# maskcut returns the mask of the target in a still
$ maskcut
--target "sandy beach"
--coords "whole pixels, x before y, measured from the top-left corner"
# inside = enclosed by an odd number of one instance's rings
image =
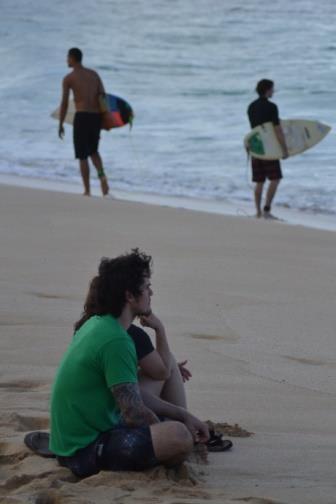
[[[335,302],[336,232],[236,216],[226,216],[175,208],[47,191],[0,184],[1,291],[0,338],[0,503],[74,504],[143,503],[163,504],[238,503],[265,504],[270,503],[327,504],[336,503],[336,488],[334,464],[336,444],[336,401]],[[160,468],[144,473],[102,473],[80,482],[52,459],[43,459],[31,453],[22,442],[25,433],[32,430],[49,430],[48,402],[55,369],[72,335],[72,325],[79,317],[88,285],[102,256],[114,256],[138,246],[154,257],[153,308],[167,326],[171,346],[178,359],[187,359],[194,378],[186,385],[190,409],[201,418],[240,426],[253,434],[248,437],[232,437],[235,446],[231,452],[210,454],[207,465],[194,458],[177,471]]]

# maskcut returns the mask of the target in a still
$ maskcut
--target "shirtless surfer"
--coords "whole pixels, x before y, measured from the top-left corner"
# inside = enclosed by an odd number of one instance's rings
[[[84,187],[84,195],[90,196],[90,171],[88,159],[89,156],[97,171],[101,186],[102,194],[107,195],[109,191],[108,181],[104,172],[102,160],[98,150],[102,117],[101,113],[100,98],[104,96],[105,92],[103,84],[98,74],[93,70],[86,68],[82,65],[82,53],[80,49],[76,48],[71,48],[68,52],[67,60],[68,66],[73,69],[63,80],[63,88],[62,99],[60,107],[59,136],[62,139],[64,135],[64,129],[63,125],[68,107],[70,89],[73,93],[76,111],[73,126],[73,137],[75,153],[75,157],[79,159],[80,169]]]

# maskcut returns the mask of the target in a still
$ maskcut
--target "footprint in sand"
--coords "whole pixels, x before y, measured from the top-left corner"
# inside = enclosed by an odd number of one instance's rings
[[[14,490],[31,482],[35,477],[35,475],[28,475],[22,474],[24,475],[16,475],[10,478],[6,481],[4,483],[0,488],[7,490]]]
[[[50,294],[48,293],[29,291],[31,292],[26,292],[26,293],[34,296],[41,299],[45,299],[58,300],[56,299],[65,300],[73,300],[77,301],[82,299],[79,297],[67,295]]]
[[[238,498],[232,499],[233,501],[238,502],[242,502],[252,504],[283,504],[279,501],[277,501],[267,498],[254,497],[250,496],[252,497]]]
[[[316,366],[321,366],[328,365],[328,362],[315,359],[302,358],[298,358],[284,355],[283,357],[289,360],[303,364],[306,364]]]
[[[0,389],[7,389],[8,391],[21,392],[27,392],[28,390],[32,390],[45,385],[40,382],[36,381],[26,380],[22,379],[24,380],[19,380],[8,382],[0,382]]]
[[[10,425],[13,430],[17,432],[22,432],[38,430],[44,430],[49,428],[49,417],[33,417],[20,415],[16,413],[12,413],[8,415],[4,415],[1,419],[1,425]]]
[[[8,320],[0,320],[0,326],[7,327],[19,327],[32,324],[31,323],[31,321],[22,321],[14,320],[16,321]]]
[[[34,504],[61,504],[61,503],[63,499],[55,493],[51,491],[45,491],[47,492],[42,492],[39,494],[35,496]]]
[[[21,450],[17,451],[13,451],[13,447],[10,443],[0,442],[0,464],[1,466],[8,465],[12,465],[22,461],[23,460],[28,456],[28,452]]]
[[[240,338],[240,336],[231,329],[228,328],[223,335],[212,335],[208,334],[196,333],[189,334],[190,338],[211,341],[222,341],[228,343],[236,343]]]
[[[42,319],[30,319],[26,318],[21,320],[17,318],[14,320],[8,320],[10,319],[4,320],[0,320],[0,326],[7,327],[16,327],[21,328],[19,327],[36,326],[42,326],[46,324],[46,322]]]

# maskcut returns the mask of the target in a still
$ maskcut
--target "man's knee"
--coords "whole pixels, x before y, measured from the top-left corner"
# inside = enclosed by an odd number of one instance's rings
[[[154,450],[158,460],[165,461],[179,457],[182,459],[188,455],[192,449],[193,445],[193,439],[190,432],[183,423],[175,421],[166,422],[159,424],[155,424],[151,426],[151,432]]]
[[[269,185],[269,190],[271,191],[275,191],[277,188],[279,184],[281,179],[272,179],[274,180],[270,180]]]
[[[173,441],[176,445],[178,447],[183,451],[189,452],[192,449],[193,445],[193,441],[192,436],[190,432],[184,424],[180,422],[174,422],[174,425],[172,431],[172,437]]]
[[[90,158],[93,160],[91,161],[95,160],[100,159],[100,155],[98,151],[95,152],[91,154],[90,153]]]
[[[168,441],[173,454],[177,457],[185,458],[191,451],[193,447],[193,439],[190,432],[185,426],[185,425],[179,422],[173,422],[169,435]]]

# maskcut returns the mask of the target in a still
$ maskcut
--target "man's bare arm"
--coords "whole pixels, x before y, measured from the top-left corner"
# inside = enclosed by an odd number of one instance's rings
[[[177,406],[162,399],[143,389],[142,388],[141,394],[145,405],[152,411],[157,415],[169,418],[177,421],[184,422],[186,417],[188,414],[187,410],[181,407]]]
[[[135,427],[154,424],[160,422],[157,417],[144,403],[140,393],[139,387],[137,383],[125,383],[112,387],[112,392],[116,402],[120,410],[125,423],[130,427]]]
[[[106,112],[109,110],[108,106],[108,102],[104,86],[102,81],[99,75],[97,73],[98,85],[98,99],[101,113]]]
[[[183,408],[175,405],[155,396],[149,392],[142,390],[142,394],[144,402],[152,411],[161,416],[184,423],[185,425],[191,433],[195,441],[205,443],[209,438],[209,430],[207,424],[203,422],[193,415],[190,412]]]
[[[103,83],[99,75],[97,73],[98,79],[98,90],[99,94],[101,94],[105,95],[106,93]]]
[[[65,117],[67,112],[69,99],[70,88],[67,77],[65,77],[63,81],[62,90],[62,98],[60,108],[59,129],[59,136],[62,140],[64,134],[64,130],[63,125]]]
[[[139,364],[144,373],[156,380],[167,380],[171,374],[172,358],[164,326],[159,318],[152,312],[150,314],[140,317],[140,322],[143,327],[149,327],[155,330],[156,342],[156,349],[140,361]]]
[[[275,125],[274,128],[276,136],[280,144],[283,151],[283,157],[284,159],[288,157],[288,149],[286,143],[285,138],[281,125]]]

